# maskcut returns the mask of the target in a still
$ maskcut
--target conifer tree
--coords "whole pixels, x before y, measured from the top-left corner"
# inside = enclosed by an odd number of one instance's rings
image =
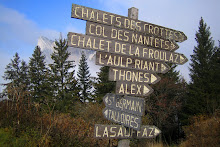
[[[213,105],[214,108],[218,108],[220,105],[220,73],[219,75],[220,71],[220,41],[219,43],[219,47],[215,47],[215,51],[213,55],[211,61],[212,59],[211,66],[212,64],[212,68],[211,77],[212,77],[211,86],[213,102],[212,101]]]
[[[29,89],[30,83],[30,79],[28,75],[29,72],[27,63],[23,60],[21,63],[21,67],[20,70],[21,68],[20,77],[23,81],[22,83],[24,84],[27,89]]]
[[[215,91],[215,92],[212,90],[213,86],[212,87],[213,82],[218,75],[219,74],[215,73],[216,69],[215,67],[217,63],[212,61],[214,61],[214,56],[216,52],[216,48],[214,46],[214,42],[212,39],[210,31],[210,27],[207,27],[207,25],[204,21],[202,17],[199,24],[199,29],[196,33],[196,38],[197,46],[194,47],[193,54],[191,57],[190,72],[191,82],[189,86],[189,94],[187,102],[186,110],[189,115],[192,115],[206,113],[213,113],[213,111],[217,108],[212,104],[218,103],[216,100],[218,94],[218,100],[219,98],[219,92]],[[219,83],[218,85],[214,85],[219,87]],[[218,83],[220,82],[219,80]]]
[[[47,87],[47,71],[46,64],[44,60],[45,60],[45,56],[43,55],[39,46],[36,46],[34,52],[31,57],[29,63],[29,69],[30,85],[30,89],[32,92],[32,96],[34,101],[41,101],[45,98],[47,91],[49,87],[48,85]]]
[[[115,90],[116,83],[114,81],[110,81],[108,80],[109,72],[109,68],[108,66],[104,66],[100,68],[100,72],[98,74],[98,79],[97,83],[94,84],[95,87],[96,101],[100,103],[102,102],[102,98],[106,95],[105,94],[114,92]]]
[[[75,102],[78,101],[79,101],[80,95],[79,96],[80,90],[80,88],[76,79],[74,76],[75,72],[72,72],[68,75],[65,88],[65,101],[63,101],[63,103],[65,111],[68,111],[72,113],[73,107]]]
[[[11,59],[11,63],[8,64],[5,69],[4,76],[3,75],[4,80],[10,81],[4,85],[6,86],[5,92],[8,96],[8,98],[11,98],[10,92],[9,94],[8,91],[13,89],[20,88],[21,92],[20,90],[18,93],[22,92],[21,93],[27,90],[28,90],[29,84],[28,71],[28,67],[25,61],[21,61],[19,56],[17,52],[16,54],[15,52],[14,59]]]
[[[68,49],[67,41],[64,39],[60,38],[58,42],[56,39],[53,55],[52,53],[51,57],[55,63],[51,64],[50,63],[51,73],[51,77],[52,75],[51,82],[53,88],[54,86],[54,93],[61,105],[57,107],[63,108],[63,102],[67,100],[67,94],[66,92],[69,87],[70,81],[72,81],[73,78],[74,80],[74,74],[75,70],[74,69],[75,65],[73,63],[76,61],[69,61],[68,58],[70,55],[70,54],[67,49]],[[68,93],[68,97],[70,94],[71,93]],[[70,92],[74,93],[73,91]],[[74,86],[73,84],[72,86]]]
[[[25,61],[21,61],[18,53],[15,53],[13,61],[11,58],[11,63],[10,63],[6,66],[3,78],[6,80],[9,80],[10,82],[6,84],[12,84],[16,87],[20,87],[18,86],[23,85],[28,86],[29,82],[28,81],[28,69],[27,65]]]
[[[84,51],[82,51],[81,56],[81,58],[79,62],[79,67],[77,75],[79,80],[79,84],[81,89],[81,101],[84,102],[87,100],[91,101],[93,100],[91,96],[91,92],[92,84],[90,78],[91,75],[89,71],[89,67],[87,63],[86,55],[85,55]]]
[[[167,142],[171,141],[168,139],[176,140],[180,137],[180,133],[179,129],[180,125],[179,120],[179,112],[180,114],[182,100],[185,98],[186,84],[183,78],[180,77],[179,72],[180,71],[176,71],[176,65],[174,64],[167,64],[172,68],[165,74],[158,74],[161,78],[161,80],[157,83],[151,86],[154,91],[152,94],[145,98],[146,99],[145,110],[147,114],[151,116],[152,119],[154,124],[162,130],[162,132],[159,136],[159,140],[162,141],[162,135]]]

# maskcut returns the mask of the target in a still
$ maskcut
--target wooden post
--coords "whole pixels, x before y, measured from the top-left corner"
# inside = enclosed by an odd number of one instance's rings
[[[118,147],[129,147],[130,141],[129,139],[123,139],[118,142]]]
[[[129,18],[138,19],[138,9],[134,7],[130,8],[128,10],[128,16]]]
[[[128,16],[129,18],[138,19],[138,9],[134,7],[130,8],[128,10]],[[130,141],[129,139],[121,139],[123,140],[119,140],[118,145],[118,147],[129,147]]]

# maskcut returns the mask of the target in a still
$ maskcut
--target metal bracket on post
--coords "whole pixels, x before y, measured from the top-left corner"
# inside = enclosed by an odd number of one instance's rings
[[[128,17],[134,19],[136,19],[137,21],[138,17],[138,9],[134,7],[130,8],[128,10]],[[123,140],[119,140],[118,145],[118,147],[129,147],[130,141],[129,139],[121,139]]]

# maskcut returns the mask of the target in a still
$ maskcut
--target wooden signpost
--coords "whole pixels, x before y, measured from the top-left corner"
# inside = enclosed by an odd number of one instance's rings
[[[106,107],[103,111],[103,114],[105,118],[116,123],[123,124],[121,125],[126,126],[135,130],[140,130],[141,124],[141,116],[144,115],[145,108],[144,107],[144,99],[142,98],[129,97],[127,96],[122,97],[118,95],[107,93],[103,98],[103,102],[104,102]]]
[[[136,130],[140,130],[141,124],[141,116],[134,115],[123,111],[119,111],[111,108],[107,108],[107,107],[103,109],[103,114],[105,118],[109,120],[122,125],[127,127],[132,128]]]
[[[135,83],[141,83],[150,84],[154,84],[160,81],[161,78],[155,73],[151,73],[139,70],[126,69],[122,68],[118,68],[110,67],[109,70],[109,80],[112,81],[123,81]]]
[[[113,39],[119,41],[123,41],[129,43],[133,43],[146,46],[151,47],[168,50],[170,51],[174,51],[180,47],[173,41],[166,39],[159,38],[155,37],[152,35],[146,35],[142,33],[129,30],[125,29],[117,28],[117,27],[100,24],[87,21],[86,26],[86,35],[90,35],[104,38]]]
[[[153,138],[162,132],[156,126],[141,126],[141,116],[144,115],[145,107],[145,97],[152,93],[153,89],[147,84],[154,84],[160,81],[160,77],[155,73],[165,73],[169,71],[170,67],[164,62],[178,64],[182,65],[189,60],[182,54],[175,52],[179,47],[176,42],[184,42],[187,38],[183,32],[161,26],[138,20],[138,9],[131,7],[129,11],[128,17],[123,16],[83,6],[72,4],[72,8],[71,17],[88,21],[86,22],[86,35],[70,32],[68,34],[68,46],[76,48],[95,50],[96,51],[96,65],[109,66],[109,81],[116,81],[116,94],[106,94],[103,98],[106,108],[104,108],[103,113],[104,117],[109,120],[120,125],[104,125],[96,124],[94,131],[96,138],[114,138],[123,139],[118,142],[119,146],[129,145],[129,139],[134,138]],[[135,97],[140,96],[144,98]]]
[[[113,26],[121,28],[135,31],[140,32],[144,32],[144,33],[152,35],[156,37],[173,40],[178,42],[182,42],[186,40],[187,39],[186,35],[182,32],[168,28],[161,26],[157,25],[131,18],[103,11],[79,5],[73,4],[72,5],[72,10],[71,17],[94,22]]]
[[[122,97],[118,95],[110,93],[108,93],[103,97],[103,101],[106,107],[111,108],[115,110],[126,112],[132,114],[139,116],[145,115],[144,114],[144,109],[145,111],[144,104],[145,100],[142,98],[132,97],[126,96]]]
[[[146,96],[150,95],[153,91],[153,90],[148,84],[138,83],[127,82],[117,81],[116,84],[116,94],[121,95],[125,95],[140,96]]]
[[[153,126],[141,126],[140,130],[138,131],[135,130],[131,128],[126,128],[120,125],[103,125],[97,124],[95,125],[94,134],[96,138],[106,138],[115,139],[113,138],[121,139],[125,139],[138,138],[136,139],[145,138],[153,138],[160,134],[161,132],[157,127]]]
[[[111,40],[107,38],[103,38],[75,33],[69,32],[68,35],[68,46],[71,47],[79,48],[83,49],[87,49],[106,52],[113,53],[135,57],[137,57],[141,59],[149,59],[157,61],[172,63],[177,64],[183,64],[187,62],[188,61],[186,57],[182,54],[175,52],[168,51],[163,49],[159,49],[151,47],[144,46],[135,44],[129,44],[122,41]]]
[[[96,54],[96,64],[99,65],[106,66],[123,68],[139,70],[146,71],[153,73],[165,73],[169,71],[170,67],[166,64],[164,62],[160,62],[146,59],[141,59],[133,57],[134,58],[127,56],[115,54],[109,54],[111,53],[97,51]]]

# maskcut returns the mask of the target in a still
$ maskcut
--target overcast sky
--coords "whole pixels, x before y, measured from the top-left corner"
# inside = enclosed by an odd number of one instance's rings
[[[30,58],[37,43],[37,41],[40,36],[44,36],[51,40],[58,39],[60,32],[66,37],[67,32],[85,33],[85,21],[71,18],[71,7],[72,3],[81,5],[101,10],[125,16],[127,16],[128,8],[135,7],[139,9],[139,20],[145,21],[151,23],[181,31],[185,33],[188,38],[189,39],[179,44],[180,48],[176,52],[183,53],[189,60],[185,65],[179,65],[177,69],[180,70],[182,76],[188,81],[190,82],[189,71],[190,56],[193,52],[194,46],[196,47],[195,34],[198,29],[200,19],[202,16],[204,20],[210,28],[215,45],[218,46],[218,40],[220,40],[220,0],[65,0],[61,1],[55,0],[0,0],[0,76],[0,83],[4,83],[2,76],[4,75],[5,68],[17,51],[19,56],[26,61]],[[1,93],[2,88],[0,90]]]

